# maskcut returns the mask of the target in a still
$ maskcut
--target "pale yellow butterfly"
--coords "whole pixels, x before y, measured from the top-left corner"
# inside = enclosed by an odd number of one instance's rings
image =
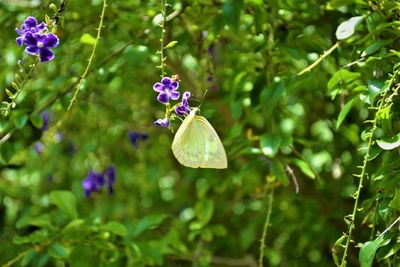
[[[227,168],[227,156],[221,141],[218,135],[212,126],[204,117],[196,115],[198,108],[193,108],[188,116],[184,120],[175,135],[172,145],[172,151],[178,162],[187,167],[196,168],[209,168],[222,169]]]

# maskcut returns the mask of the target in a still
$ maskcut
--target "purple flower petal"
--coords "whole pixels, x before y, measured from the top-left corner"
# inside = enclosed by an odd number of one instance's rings
[[[180,95],[180,92],[176,91],[170,91],[170,96],[172,100],[175,100],[179,99]]]
[[[57,36],[51,33],[48,34],[44,36],[46,37],[43,41],[43,46],[47,48],[53,48],[57,46],[59,42],[59,40]]]
[[[153,87],[154,91],[161,93],[165,92],[165,90],[163,84],[162,84],[158,82],[154,84]]]
[[[40,56],[40,61],[43,62],[49,61],[53,59],[54,57],[54,53],[49,49],[45,47],[41,47],[39,52]]]
[[[184,93],[182,97],[182,104],[185,106],[189,107],[188,100],[190,98],[191,94],[189,91],[188,91],[184,92]]]
[[[31,47],[26,47],[25,50],[28,54],[35,55],[39,53],[39,48],[34,46],[29,46]]]
[[[40,24],[36,26],[36,30],[38,31],[47,30],[47,27],[45,23],[44,22],[40,23]]]
[[[30,46],[37,46],[37,39],[31,32],[27,32],[24,37],[23,41],[25,45]]]
[[[154,124],[165,127],[168,127],[169,123],[169,122],[168,118],[163,118],[165,119],[159,119],[154,122]]]
[[[20,29],[16,28],[15,30],[18,35],[22,35],[26,33],[26,30],[22,29]]]
[[[164,86],[169,87],[171,85],[172,81],[169,77],[164,77],[161,81],[161,82]]]
[[[32,28],[37,26],[37,22],[36,18],[32,17],[33,16],[28,16],[26,20],[24,22],[24,26],[25,24],[28,28]]]
[[[179,106],[175,108],[175,113],[180,116],[182,116],[189,113],[190,110],[184,106],[182,105]]]
[[[22,46],[23,41],[24,37],[25,36],[21,36],[16,38],[16,43],[20,46]]]
[[[179,82],[177,81],[173,81],[170,86],[169,85],[170,90],[177,90],[179,86]]]
[[[170,97],[168,93],[160,93],[157,98],[157,100],[161,103],[165,104],[169,102]]]

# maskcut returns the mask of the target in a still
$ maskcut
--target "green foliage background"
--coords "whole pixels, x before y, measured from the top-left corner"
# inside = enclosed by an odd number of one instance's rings
[[[0,120],[0,262],[6,266],[330,266],[338,264],[353,266],[399,266],[399,224],[390,225],[398,219],[400,207],[399,144],[399,117],[398,78],[400,50],[400,4],[396,1],[381,0],[281,1],[244,0],[224,0],[168,1],[166,32],[166,42],[177,41],[176,45],[166,50],[166,71],[168,75],[179,74],[181,78],[180,91],[189,90],[194,96],[191,106],[201,105],[202,115],[210,121],[222,139],[228,155],[229,165],[227,170],[189,169],[178,164],[169,149],[174,135],[165,128],[153,126],[153,121],[164,116],[164,107],[157,102],[152,86],[160,80],[159,53],[161,30],[158,24],[163,1],[110,1],[105,11],[104,26],[91,67],[77,100],[70,111],[66,111],[93,48],[93,40],[88,35],[95,36],[103,4],[102,0],[70,1],[57,28],[60,44],[55,50],[56,58],[35,68],[10,115]],[[47,0],[35,2],[14,0],[0,2],[0,79],[3,101],[9,100],[4,88],[11,88],[20,58],[27,66],[31,60],[15,42],[15,30],[29,14],[43,20],[54,15]],[[103,172],[110,164],[116,165],[117,177],[114,195],[109,195],[104,191],[85,199],[81,183],[90,169]],[[351,35],[339,41],[335,33],[341,23],[355,16],[364,16]],[[346,260],[342,260],[346,238],[339,239],[353,224],[354,192],[359,201]],[[149,139],[133,147],[127,138],[130,130],[149,133]],[[42,133],[41,111],[51,112],[51,130]],[[264,250],[260,242],[264,226],[268,226]],[[308,72],[306,68],[325,53],[323,60]],[[39,154],[34,149],[34,144],[40,140],[45,150]],[[173,129],[179,128],[179,121],[174,121]],[[360,175],[365,187],[359,189]],[[265,255],[259,263],[260,248]]]

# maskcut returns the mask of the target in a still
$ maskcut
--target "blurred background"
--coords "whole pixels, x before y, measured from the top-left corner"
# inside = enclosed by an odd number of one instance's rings
[[[362,123],[370,114],[366,103],[358,100],[338,131],[336,126],[339,113],[357,85],[370,84],[382,86],[397,58],[390,57],[365,63],[347,81],[345,76],[331,88],[326,84],[341,67],[358,59],[361,51],[371,43],[376,25],[396,20],[399,13],[395,1],[300,1],[224,0],[168,1],[165,42],[177,41],[176,45],[166,50],[166,76],[177,74],[181,77],[180,92],[191,91],[190,106],[201,106],[201,114],[208,119],[218,133],[226,149],[229,165],[226,170],[192,169],[179,165],[170,150],[174,134],[166,128],[153,125],[155,120],[164,117],[165,107],[156,100],[153,83],[161,81],[159,63],[161,1],[109,1],[104,15],[104,25],[93,62],[76,101],[67,115],[66,111],[92,50],[103,4],[102,0],[80,1],[69,0],[58,24],[56,33],[60,40],[53,61],[38,64],[16,102],[16,106],[7,117],[1,117],[0,125],[0,262],[6,266],[259,266],[260,242],[265,224],[269,225],[262,256],[264,266],[333,266],[332,246],[347,228],[343,217],[352,211],[357,183],[352,176],[364,157],[358,149],[364,142],[361,135],[366,126]],[[40,22],[54,15],[48,0],[26,1],[0,1],[0,80],[3,101],[8,99],[4,89],[10,87],[19,69],[18,60],[26,67],[34,61],[15,43],[16,31],[28,16],[34,16]],[[341,46],[309,73],[297,75],[337,42],[335,31],[340,23],[351,17],[371,13],[378,14],[365,22],[350,44]],[[115,166],[115,182],[105,182],[113,188],[111,195],[107,187],[86,196],[81,182],[89,175],[105,173],[111,166]],[[348,259],[350,266],[358,266],[358,250],[355,245],[370,239],[369,216],[359,219]],[[398,48],[397,33],[380,32],[385,41],[374,53]],[[371,205],[380,186],[365,188],[361,197]],[[176,119],[171,127],[176,131],[181,123]],[[62,117],[62,125],[55,126]]]

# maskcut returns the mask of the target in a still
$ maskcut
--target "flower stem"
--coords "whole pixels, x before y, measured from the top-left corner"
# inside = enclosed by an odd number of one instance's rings
[[[259,267],[263,267],[264,266],[263,263],[265,247],[265,242],[267,235],[267,231],[270,223],[270,219],[272,211],[273,195],[274,192],[273,189],[272,189],[269,195],[268,200],[268,206],[267,215],[263,228],[262,236],[260,240],[260,247],[259,249],[260,253],[259,257],[258,264]]]
[[[160,41],[161,45],[160,50],[160,62],[161,74],[161,78],[163,78],[165,74],[165,62],[166,58],[164,57],[165,37],[165,28],[167,17],[166,13],[167,11],[167,0],[161,0],[162,8],[161,12],[162,14],[161,30],[161,36]]]
[[[84,72],[81,76],[81,78],[77,86],[76,86],[74,94],[67,109],[67,113],[70,110],[73,104],[76,100],[79,92],[81,88],[82,87],[87,75],[89,72],[89,70],[94,58],[97,46],[99,42],[101,35],[101,31],[103,27],[104,16],[105,14],[105,10],[107,6],[107,0],[103,0],[103,5],[100,17],[100,20],[99,25],[97,29],[97,34],[95,42],[90,56],[88,60],[88,63]]]
[[[354,176],[359,178],[358,188],[354,195],[355,202],[354,203],[353,211],[349,218],[348,231],[346,237],[346,241],[343,255],[341,260],[340,267],[345,267],[347,263],[347,256],[353,231],[355,228],[355,219],[357,214],[361,191],[363,186],[363,181],[366,175],[366,170],[369,159],[370,154],[374,141],[374,136],[377,126],[378,119],[376,115],[385,106],[386,101],[386,97],[388,93],[393,85],[394,81],[400,71],[400,67],[393,75],[390,80],[388,87],[382,95],[382,97],[379,101],[379,105],[373,121],[372,122],[373,124],[371,129],[368,134],[369,135],[368,144],[365,156],[364,154],[363,164],[360,168],[362,173],[354,175]]]
[[[335,49],[339,47],[339,42],[337,42],[323,54],[312,64],[298,73],[298,75],[302,75],[310,71],[315,67],[334,51]]]

